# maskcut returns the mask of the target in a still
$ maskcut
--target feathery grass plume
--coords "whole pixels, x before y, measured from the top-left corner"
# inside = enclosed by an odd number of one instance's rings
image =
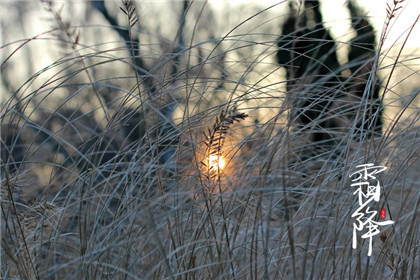
[[[71,49],[75,50],[79,42],[80,36],[80,29],[78,28],[72,27],[70,20],[65,20],[62,15],[63,9],[66,3],[62,3],[61,6],[57,10],[56,5],[57,3],[52,0],[39,0],[46,5],[44,7],[46,11],[52,14],[55,21],[58,25],[59,32],[55,34],[60,42],[65,43],[70,43]]]
[[[107,106],[104,102],[103,97],[99,92],[94,82],[91,74],[87,65],[80,52],[77,48],[79,45],[80,33],[80,29],[72,27],[71,21],[63,19],[62,12],[64,7],[67,3],[63,3],[60,8],[57,9],[53,0],[39,0],[46,5],[45,6],[46,11],[53,15],[53,17],[58,26],[59,33],[56,35],[59,41],[65,44],[65,46],[70,45],[73,52],[71,55],[77,57],[82,65],[87,77],[91,84],[98,102],[100,106],[103,110],[105,117],[109,121]]]
[[[135,2],[132,0],[123,0],[121,1],[124,7],[125,8],[120,7],[121,11],[125,14],[127,15],[129,23],[130,28],[133,28],[134,26],[138,21],[138,19],[136,13]]]
[[[223,195],[221,177],[221,173],[225,163],[223,152],[224,144],[228,133],[232,125],[241,121],[247,118],[248,114],[237,112],[234,108],[230,110],[222,110],[220,115],[216,116],[216,119],[211,129],[209,128],[207,133],[203,131],[205,139],[204,143],[206,147],[205,155],[205,159],[200,162],[204,167],[204,180],[200,179],[202,185],[205,185],[202,188],[205,206],[208,216],[206,224],[208,224],[214,237],[218,239],[215,246],[219,260],[222,256],[225,250],[232,259],[233,255],[232,251],[231,234],[227,226],[228,220]],[[217,233],[215,221],[218,221],[218,212],[221,216],[221,236],[217,238]],[[216,194],[214,190],[217,185],[219,194],[217,202],[212,200],[213,196]],[[233,277],[235,269],[233,263],[230,263],[229,268]],[[190,262],[195,262],[195,256],[191,255]],[[215,205],[221,205],[218,207]]]
[[[222,151],[226,137],[228,133],[230,126],[236,122],[243,120],[249,116],[244,113],[236,112],[236,109],[225,111],[224,110],[217,116],[214,124],[213,125],[212,129],[208,129],[208,132],[203,132],[205,139],[206,150],[205,154],[206,158],[200,163],[205,166],[206,170],[205,178],[209,179],[214,179],[215,177],[220,175],[221,170],[223,167],[219,165],[223,157],[223,151]]]
[[[131,0],[121,0],[123,7],[120,7],[120,10],[127,16],[128,22],[128,34],[124,33],[123,31],[119,31],[119,33],[126,42],[126,44],[129,48],[130,53],[135,66],[134,68],[137,85],[137,89],[139,97],[141,103],[140,107],[141,109],[141,113],[144,118],[144,130],[146,138],[150,148],[152,147],[152,143],[149,126],[149,121],[146,116],[150,115],[144,103],[147,98],[147,95],[151,95],[155,90],[153,85],[153,81],[148,76],[143,79],[139,78],[144,75],[140,71],[145,71],[145,65],[143,61],[140,56],[140,46],[139,37],[134,38],[132,32],[133,27],[138,23],[138,19],[136,11],[135,1]],[[145,84],[147,94],[142,94],[141,88],[141,84]],[[141,130],[143,129],[140,125],[136,130]],[[110,19],[110,16],[106,17]]]
[[[392,5],[392,7],[388,4],[390,3],[386,3],[387,9],[386,7],[387,17],[386,25],[388,25],[392,18],[396,17],[396,12],[401,9],[402,9],[402,5],[401,4],[406,0],[392,0],[393,7]]]

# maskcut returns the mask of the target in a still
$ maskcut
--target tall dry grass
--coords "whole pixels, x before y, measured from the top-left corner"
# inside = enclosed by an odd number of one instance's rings
[[[288,81],[279,74],[284,65],[276,63],[280,30],[274,34],[259,34],[254,22],[263,18],[264,24],[275,24],[264,18],[273,6],[257,11],[223,36],[195,42],[195,30],[206,8],[206,2],[184,1],[178,3],[181,8],[177,34],[170,40],[144,30],[138,8],[143,3],[125,0],[120,3],[120,10],[111,10],[109,2],[95,1],[88,5],[105,24],[97,25],[75,23],[65,16],[65,4],[41,0],[52,28],[26,40],[7,42],[3,45],[1,130],[2,160],[1,171],[2,251],[1,274],[3,279],[416,279],[420,277],[419,187],[417,170],[419,165],[418,91],[402,93],[396,98],[388,98],[406,79],[395,75],[401,66],[416,65],[418,54],[393,56],[383,45],[404,2],[395,0],[389,3],[387,16],[375,54],[366,57],[360,67],[367,71],[360,75],[366,82],[362,90],[369,91],[377,80],[383,80],[380,96],[384,110],[382,131],[368,137],[356,132],[360,119],[346,119],[343,109],[362,112],[367,101],[362,99],[343,100],[327,95],[334,103],[327,115],[328,120],[342,119],[339,129],[327,132],[336,135],[336,142],[328,148],[313,141],[312,133],[325,133],[325,129],[310,121],[306,126],[299,122],[298,105],[309,101],[303,94],[296,104],[286,90]],[[357,164],[374,163],[389,168],[380,175],[382,194],[376,210],[384,208],[395,224],[381,229],[381,234],[375,237],[372,257],[367,256],[367,241],[360,240],[357,249],[352,248],[353,213],[358,204],[348,177]],[[24,82],[16,84],[10,75],[16,64],[23,63],[21,54],[40,41],[48,41],[61,57],[26,77]],[[87,42],[91,40],[83,34],[114,33],[120,40]],[[302,80],[301,89],[319,87],[321,82]],[[345,92],[344,84],[355,77],[348,77],[335,89]],[[411,76],[418,76],[418,71],[412,69]],[[217,164],[223,156],[224,167]]]

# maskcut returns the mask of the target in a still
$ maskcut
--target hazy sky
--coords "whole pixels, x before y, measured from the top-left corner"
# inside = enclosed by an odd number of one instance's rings
[[[405,38],[404,34],[414,23],[417,17],[420,13],[420,0],[407,0],[403,2],[403,9],[400,10],[398,18],[393,21],[393,25],[390,31],[386,46],[392,45],[402,34],[404,39]],[[322,10],[325,10],[324,19],[334,30],[332,31],[341,34],[345,34],[348,27],[342,24],[349,16],[344,7],[346,0],[321,0]],[[357,0],[357,3],[368,13],[378,32],[381,32],[386,14],[386,3],[392,4],[392,0]],[[282,3],[287,1],[271,0],[209,0],[212,4],[219,7],[227,3],[233,5],[237,4],[250,3],[259,4],[263,3],[267,6],[273,5],[277,3]],[[419,26],[416,26],[406,46],[420,46],[420,24],[418,23]],[[278,6],[285,6],[288,4],[284,3]]]

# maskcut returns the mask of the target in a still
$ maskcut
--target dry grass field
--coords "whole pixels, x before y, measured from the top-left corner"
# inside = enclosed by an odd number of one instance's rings
[[[272,5],[247,4],[216,12],[215,1],[168,1],[164,4],[125,0],[121,1],[46,1],[3,3],[3,32],[11,31],[3,36],[1,64],[1,279],[420,279],[420,168],[419,51],[407,43],[418,31],[418,17],[411,20],[412,25],[402,32],[398,42],[390,42],[389,36],[405,9],[406,1],[391,0],[382,8],[386,15],[379,31],[356,1],[344,1],[346,34],[340,37],[329,29],[337,23],[326,21],[326,1],[281,1]],[[380,226],[372,238],[372,253],[368,254],[369,238],[362,238],[368,226],[357,232],[357,248],[352,247],[358,200],[352,174],[360,165],[370,163],[387,168],[364,182],[380,182],[380,198],[367,206],[377,214],[370,220],[375,223],[393,220],[393,224]],[[20,38],[11,36],[17,29],[26,31]],[[362,221],[369,222],[369,208]]]

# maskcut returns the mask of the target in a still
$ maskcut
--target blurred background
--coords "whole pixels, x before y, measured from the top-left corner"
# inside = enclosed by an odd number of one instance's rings
[[[139,23],[133,30],[140,38],[140,53],[149,69],[159,69],[162,78],[162,67],[156,65],[168,58],[176,50],[189,49],[180,56],[183,63],[195,64],[209,56],[215,70],[214,75],[216,79],[227,73],[232,85],[236,86],[238,80],[246,78],[247,82],[259,88],[259,94],[277,95],[284,91],[284,70],[275,61],[275,41],[282,32],[282,25],[288,13],[288,1],[232,1],[213,0],[209,1],[136,1]],[[59,42],[53,40],[55,32],[48,32],[56,26],[50,13],[45,10],[45,4],[40,1],[2,1],[2,62],[13,52],[13,57],[2,67],[2,103],[30,77],[39,71],[43,71],[65,55],[65,50],[59,47]],[[126,50],[122,49],[121,39],[101,12],[93,6],[91,1],[53,1],[57,9],[61,9],[64,21],[69,22],[71,26],[79,29],[81,44],[107,52],[115,57],[128,55]],[[398,66],[392,78],[388,98],[401,98],[419,88],[418,77],[419,64],[418,59],[420,40],[420,27],[416,25],[402,52]],[[380,73],[385,78],[388,72],[417,17],[420,5],[417,1],[405,1],[399,15],[391,24],[382,52]],[[350,27],[349,13],[345,6],[345,1],[324,0],[320,2],[324,20],[337,44],[340,63],[345,63],[345,55],[348,50],[347,44],[354,34]],[[374,1],[356,1],[364,10],[378,33],[377,40],[385,22],[386,0],[376,0]],[[105,76],[113,76],[124,73],[128,66],[116,61],[96,70],[94,75]],[[118,25],[126,26],[127,20],[119,8],[120,1],[104,1],[107,12],[115,19]],[[27,85],[26,93],[36,88],[46,80],[47,75],[41,75],[32,83]],[[15,49],[27,39],[31,40],[14,53]],[[79,55],[92,50],[88,48],[79,50]],[[209,81],[207,86],[218,86]],[[59,97],[61,93],[55,92],[54,97]],[[238,92],[246,90],[239,87]],[[260,103],[258,107],[266,107]]]

